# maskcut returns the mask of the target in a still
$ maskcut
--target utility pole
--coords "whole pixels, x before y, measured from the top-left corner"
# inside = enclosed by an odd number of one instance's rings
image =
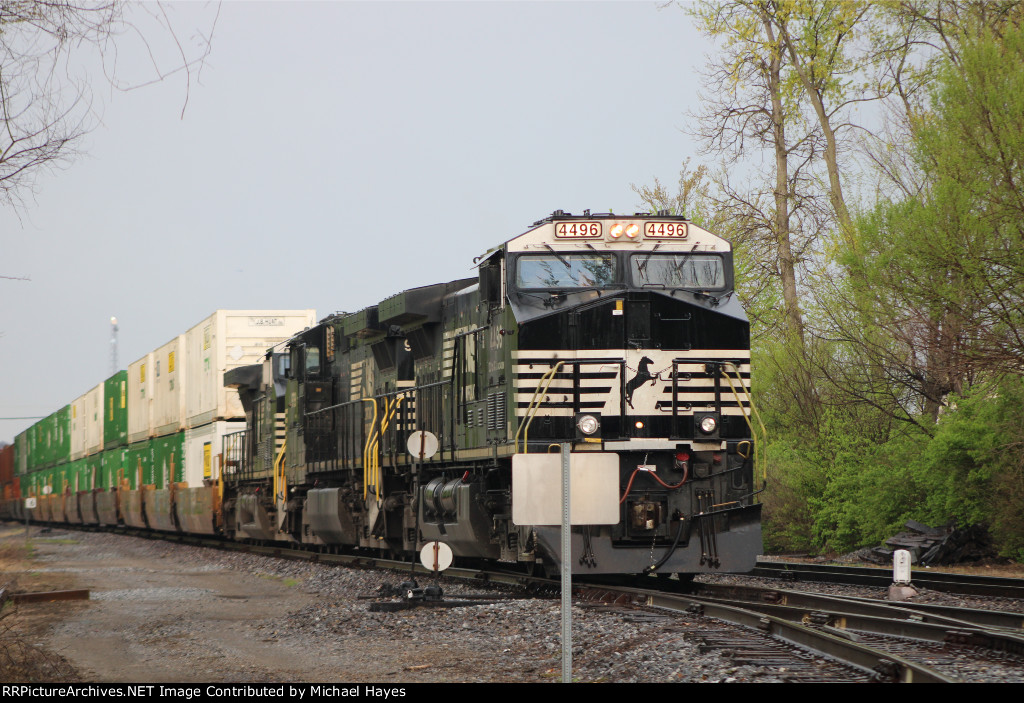
[[[118,338],[117,338],[119,327],[118,328],[117,318],[112,316],[110,319],[111,327],[111,337],[110,341],[111,347],[111,376],[117,373],[119,369],[118,358]]]

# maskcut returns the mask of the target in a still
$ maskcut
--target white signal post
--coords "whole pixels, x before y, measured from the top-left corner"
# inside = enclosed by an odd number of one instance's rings
[[[893,582],[888,589],[888,599],[895,601],[907,600],[918,594],[917,589],[911,583],[911,553],[907,550],[896,550],[893,555]]]

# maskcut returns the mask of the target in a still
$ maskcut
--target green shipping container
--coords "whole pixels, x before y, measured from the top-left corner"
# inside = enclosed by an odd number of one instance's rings
[[[55,471],[60,473],[61,477],[61,481],[59,485],[54,485],[54,491],[57,492],[65,487],[73,494],[82,489],[82,481],[86,463],[84,459],[80,459],[55,467]]]
[[[28,429],[15,436],[15,475],[24,477],[29,474],[28,463],[29,458],[28,451]]]
[[[58,464],[56,460],[57,454],[56,420],[55,414],[51,414],[42,420],[40,424],[40,434],[39,438],[41,459],[44,466],[50,467],[54,467]]]
[[[184,480],[184,446],[185,432],[180,432],[151,440],[153,464],[153,482],[158,489],[165,488],[171,482],[180,482]]]
[[[127,398],[127,371],[123,370],[104,381],[104,394],[103,443],[105,450],[127,445],[127,429],[128,421]]]
[[[118,448],[103,452],[100,456],[101,458],[101,468],[96,487],[108,490],[112,488],[117,488],[119,479],[127,477],[127,456],[128,452],[127,448]]]
[[[78,487],[78,491],[91,490],[101,485],[102,465],[102,453],[98,453],[90,456],[83,460],[83,465],[80,470]]]
[[[34,462],[36,469],[42,469],[51,468],[52,464],[49,460],[46,448],[46,434],[47,418],[37,422],[32,428],[32,442],[30,446],[30,454]]]
[[[129,481],[130,489],[135,490],[142,485],[153,485],[152,462],[152,451],[151,442],[147,440],[129,445],[126,453],[124,475]]]
[[[52,423],[51,430],[51,460],[57,465],[70,461],[71,449],[71,431],[70,427],[71,405],[66,405],[51,416]]]
[[[29,470],[32,471],[44,468],[43,451],[43,443],[39,441],[43,433],[43,425],[44,421],[40,420],[32,425],[28,431]]]
[[[52,469],[50,471],[52,477],[50,485],[52,486],[53,493],[62,493],[67,487],[74,491],[74,473],[77,471],[80,460],[72,463],[59,466]]]

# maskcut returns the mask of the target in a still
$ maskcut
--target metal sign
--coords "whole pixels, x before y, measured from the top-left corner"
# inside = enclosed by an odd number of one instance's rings
[[[422,565],[429,570],[438,572],[443,571],[450,567],[453,561],[453,553],[451,548],[447,544],[436,541],[431,541],[424,545],[420,552],[420,560]]]
[[[25,509],[35,509],[37,506],[37,499],[34,497],[29,497],[25,499]]]
[[[407,444],[408,452],[420,461],[431,458],[438,450],[439,446],[439,442],[436,436],[429,431],[421,430],[412,433],[409,437]]]
[[[513,456],[512,477],[512,516],[514,525],[558,525],[562,524],[561,473],[561,456],[557,454],[517,454]],[[620,519],[619,492],[619,456],[609,452],[572,452],[570,456],[572,491],[571,508],[571,525],[617,524]]]

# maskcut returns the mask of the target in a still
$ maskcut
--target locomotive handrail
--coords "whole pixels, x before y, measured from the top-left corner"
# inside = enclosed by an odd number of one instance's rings
[[[377,399],[374,397],[361,399],[361,402],[371,402],[373,405],[373,417],[371,421],[371,431],[368,435],[364,444],[363,457],[363,500],[366,500],[368,493],[368,487],[369,483],[368,478],[369,467],[367,465],[369,448],[373,435],[373,430],[376,426],[378,411]]]
[[[382,491],[380,483],[380,464],[378,453],[381,438],[395,415],[398,407],[404,399],[404,395],[399,393],[390,403],[385,399],[385,408],[379,427],[375,423],[371,432],[368,458],[364,458],[364,500],[366,496],[366,485],[372,482],[378,505],[382,498]],[[370,478],[366,479],[369,472]]]
[[[542,401],[537,398],[543,398],[554,379],[555,374],[567,362],[563,361],[558,361],[549,371],[542,375],[539,380],[533,396],[528,406],[527,411],[522,421],[521,421],[514,437],[514,449],[518,454],[518,438],[521,430],[523,434],[523,453],[528,453],[528,433],[529,427],[539,408]]]
[[[363,403],[375,403],[383,399],[389,407],[388,399],[398,396],[405,398],[427,389],[450,385],[450,381],[444,380],[379,393],[369,397],[342,402],[305,413],[304,417],[317,422],[326,417],[325,413],[338,413]],[[372,460],[368,458],[373,453],[371,445],[377,434],[377,416],[380,412],[379,406],[374,408],[377,414],[373,419],[370,432],[359,437],[352,437],[353,446],[349,447],[347,439],[334,460],[356,468],[361,460],[364,467],[371,470],[379,470],[380,464],[366,464]],[[364,499],[368,493],[368,487],[372,481],[372,474],[364,473]],[[362,455],[358,455],[358,448],[353,445],[361,438],[363,442]],[[395,415],[393,412],[387,423],[392,421]],[[399,407],[395,405],[396,413]]]
[[[286,452],[287,439],[285,439],[274,462],[273,487],[275,502],[280,502],[282,499],[282,492],[286,490],[286,477],[283,469],[283,465]]]
[[[743,389],[744,397],[761,431],[760,437],[761,441],[754,444],[754,462],[756,468],[758,456],[761,458],[762,479],[766,481],[767,477],[764,454],[767,447],[767,432],[765,426],[753,401],[749,389],[743,384],[738,367],[732,362],[723,362],[722,367],[723,375],[728,383],[751,433],[751,436],[756,436],[757,432],[750,419],[750,413],[746,412],[739,394],[728,371],[730,366],[734,372],[736,380],[740,381],[740,385]],[[759,452],[758,446],[762,447]]]
[[[376,399],[386,398],[396,395],[406,395],[413,392],[443,385],[450,385],[450,381],[445,380],[397,390],[380,393],[370,397],[347,401],[322,408],[306,413],[307,418],[308,417],[362,402],[370,402]]]

